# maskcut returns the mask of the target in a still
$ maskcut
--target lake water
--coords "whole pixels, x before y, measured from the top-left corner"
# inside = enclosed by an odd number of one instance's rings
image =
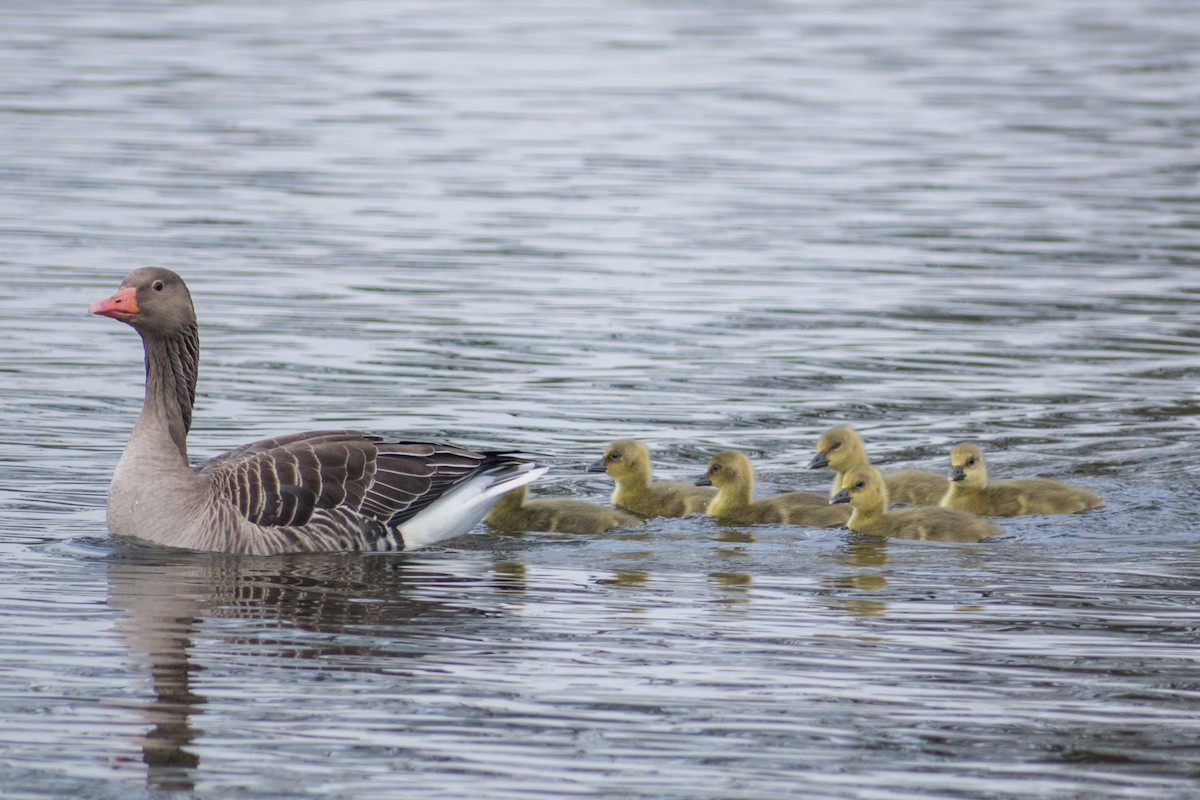
[[[6,798],[463,798],[1200,798],[1200,314],[1200,6],[1190,0],[956,2],[620,0],[277,3],[77,1],[5,4],[0,14],[0,793]],[[722,528],[703,518],[666,519],[596,537],[479,534],[413,554],[251,558],[169,551],[110,541],[103,525],[106,485],[142,401],[141,346],[128,328],[84,312],[141,264],[170,266],[189,280],[201,319],[203,354],[192,454],[197,460],[260,436],[331,426],[541,451],[552,468],[535,493],[605,500],[612,484],[583,470],[613,438],[647,441],[661,477],[696,478],[717,449],[743,448],[757,463],[761,492],[827,487],[830,475],[804,469],[822,430],[847,421],[862,430],[877,463],[943,469],[952,442],[982,441],[994,476],[1050,476],[1095,488],[1108,502],[1097,513],[1004,520],[1005,535],[978,545],[874,540],[841,531],[790,527]]]

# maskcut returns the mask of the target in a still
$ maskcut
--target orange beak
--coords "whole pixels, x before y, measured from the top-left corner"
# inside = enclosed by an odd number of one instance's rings
[[[139,311],[136,300],[136,287],[123,287],[107,299],[93,303],[88,308],[89,313],[110,317],[128,323],[134,315]]]

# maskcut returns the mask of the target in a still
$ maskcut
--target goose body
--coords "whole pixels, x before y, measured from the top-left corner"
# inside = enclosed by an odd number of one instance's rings
[[[850,516],[850,510],[843,506],[831,505],[825,495],[817,492],[795,491],[753,500],[755,477],[753,467],[747,456],[739,451],[729,450],[717,454],[710,460],[706,474],[697,484],[716,486],[719,494],[708,503],[705,513],[723,524],[762,524],[779,523],[826,527],[834,527],[846,524]]]
[[[180,548],[237,553],[268,554],[319,551],[392,550],[425,546],[470,531],[505,492],[534,480],[546,469],[510,451],[474,451],[442,443],[385,440],[378,436],[351,430],[313,431],[257,441],[191,466],[185,443],[191,424],[199,356],[198,329],[191,298],[184,281],[172,271],[148,266],[130,273],[112,297],[93,304],[88,311],[128,323],[141,335],[145,352],[146,385],[144,406],[114,474],[108,497],[107,521],[110,533]]]
[[[1049,479],[1039,478],[1016,479],[989,482],[982,449],[972,443],[959,443],[952,448],[950,457],[951,465],[949,488],[940,502],[943,507],[969,511],[973,513],[992,516],[1013,516],[1029,514],[1051,514],[1074,513],[1103,506],[1103,500],[1091,490]]]
[[[649,451],[641,442],[629,439],[611,443],[601,458],[588,467],[588,472],[606,472],[616,484],[611,500],[615,506],[647,518],[663,516],[673,517],[704,513],[709,501],[718,493],[713,487],[700,487],[681,481],[652,481]]]
[[[485,518],[488,525],[501,531],[541,531],[586,534],[598,534],[623,525],[642,524],[644,518],[620,509],[609,508],[581,500],[565,498],[547,498],[527,499],[528,487],[522,486],[508,492],[491,509]]]
[[[857,533],[885,537],[974,542],[1002,532],[1000,528],[989,520],[964,511],[932,506],[918,506],[889,511],[886,485],[880,472],[871,466],[859,466],[846,473],[846,486],[833,497],[832,503],[849,503],[853,511],[848,524],[849,528]]]
[[[852,426],[837,426],[825,432],[820,438],[817,445],[817,453],[809,463],[808,468],[828,467],[836,473],[830,492],[830,498],[844,488],[846,475],[852,468],[871,465],[862,440]],[[919,505],[938,505],[947,488],[947,480],[944,474],[925,470],[906,469],[882,472],[891,502]]]

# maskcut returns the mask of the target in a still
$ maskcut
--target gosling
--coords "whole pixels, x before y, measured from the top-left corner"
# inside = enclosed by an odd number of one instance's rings
[[[828,467],[836,472],[829,497],[836,495],[845,485],[845,475],[853,468],[870,464],[863,442],[852,426],[837,426],[825,432],[820,438],[817,445],[817,453],[807,465],[809,469]],[[891,502],[937,506],[947,491],[947,478],[942,474],[926,470],[906,469],[887,472],[884,477]]]
[[[852,531],[875,536],[935,540],[975,542],[1002,532],[993,522],[965,511],[936,507],[912,507],[889,511],[886,483],[878,470],[869,466],[861,466],[850,470],[845,477],[846,485],[832,498],[831,503],[849,503],[853,511],[848,524]]]
[[[982,449],[972,443],[959,443],[952,448],[950,458],[949,488],[939,504],[944,508],[959,509],[989,516],[1013,516],[1031,514],[1054,514],[1075,513],[1103,506],[1103,500],[1095,493],[1087,489],[1044,478],[1017,479],[988,482]]]
[[[717,454],[709,462],[706,475],[697,481],[697,485],[715,485],[720,492],[709,503],[705,512],[722,524],[755,524],[782,523],[823,527],[833,527],[845,525],[851,513],[848,508],[830,505],[825,495],[816,492],[798,491],[771,496],[757,500],[753,499],[755,478],[753,468],[748,458],[740,451],[728,450]]]
[[[619,509],[609,508],[582,500],[550,498],[527,499],[528,486],[521,486],[505,494],[486,516],[485,521],[489,526],[502,531],[540,531],[585,534],[599,534],[620,526],[644,523],[641,517]]]
[[[703,513],[709,502],[718,492],[710,487],[700,487],[681,481],[651,481],[651,466],[649,452],[645,445],[635,440],[619,440],[609,445],[602,457],[587,468],[588,472],[606,472],[616,484],[611,500],[615,506],[646,518],[665,516],[674,517]]]

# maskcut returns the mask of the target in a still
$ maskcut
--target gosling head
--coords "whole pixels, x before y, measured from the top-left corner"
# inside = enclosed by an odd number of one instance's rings
[[[887,495],[885,482],[878,470],[870,466],[859,466],[849,470],[843,482],[843,488],[831,498],[830,504],[848,503],[855,509],[862,508],[887,507]]]
[[[866,460],[863,443],[856,431],[850,425],[834,427],[823,434],[817,444],[817,453],[807,466],[811,469],[826,467],[840,473],[853,465],[861,463]]]
[[[639,441],[628,439],[616,441],[609,445],[602,457],[588,467],[588,472],[605,472],[617,482],[636,476],[649,476],[650,468],[650,458],[648,449]]]
[[[955,445],[951,450],[949,480],[967,488],[977,488],[986,485],[987,476],[983,453],[977,445],[963,442]]]
[[[741,451],[727,450],[717,454],[710,459],[705,476],[696,481],[696,485],[703,486],[714,486],[718,488],[738,484],[753,484],[753,468],[748,458]]]

